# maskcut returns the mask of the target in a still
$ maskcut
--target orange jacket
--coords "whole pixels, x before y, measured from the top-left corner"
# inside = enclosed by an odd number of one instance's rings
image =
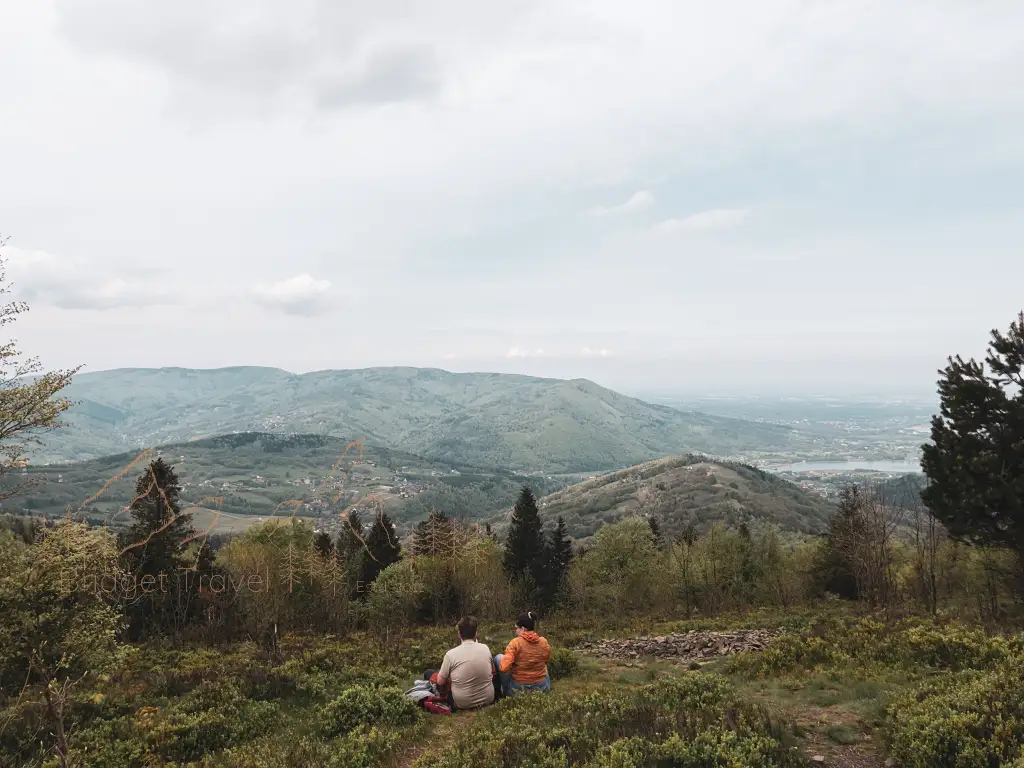
[[[514,638],[506,647],[500,666],[500,671],[505,674],[512,670],[512,680],[518,684],[527,685],[540,682],[547,676],[546,662],[551,658],[551,650],[547,640],[533,631],[525,631],[522,636]]]

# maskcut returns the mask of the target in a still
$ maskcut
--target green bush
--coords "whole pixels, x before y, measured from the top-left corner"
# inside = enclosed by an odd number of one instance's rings
[[[470,765],[535,766],[583,766],[600,767],[643,765],[803,765],[803,758],[788,745],[789,734],[758,708],[740,701],[727,681],[715,675],[689,675],[683,678],[664,679],[638,688],[611,688],[575,698],[562,697],[556,692],[545,696],[518,697],[503,701],[473,723],[453,746],[441,754],[426,755],[416,764],[422,768],[452,768]]]
[[[233,682],[205,682],[188,694],[174,701],[165,711],[155,707],[144,708],[133,716],[124,716],[111,720],[97,720],[73,734],[71,764],[83,763],[90,766],[120,768],[152,764],[155,758],[175,763],[195,761],[210,753],[253,739],[265,733],[278,718],[279,706],[275,703],[248,699]]]
[[[199,764],[200,768],[292,768],[297,765],[306,768],[372,768],[383,763],[399,743],[413,735],[408,729],[402,732],[367,726],[360,726],[343,737],[334,739],[324,739],[308,736],[294,740],[284,740],[272,738],[229,749],[208,758]]]
[[[988,673],[969,672],[930,682],[896,699],[888,709],[888,732],[892,757],[901,765],[942,768],[984,768],[1007,765],[1014,761],[1024,761],[1024,659],[1016,658],[1003,663]]]
[[[552,651],[551,657],[547,663],[548,673],[553,680],[572,676],[579,672],[581,663],[579,655],[573,650],[566,648],[557,648]]]
[[[319,710],[318,717],[322,735],[330,737],[349,733],[362,725],[399,725],[413,723],[417,715],[416,705],[406,697],[401,689],[396,687],[381,687],[362,685],[354,685]]]

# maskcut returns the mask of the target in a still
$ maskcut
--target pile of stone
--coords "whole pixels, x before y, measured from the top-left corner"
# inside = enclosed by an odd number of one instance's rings
[[[682,662],[707,660],[721,655],[764,650],[770,642],[782,634],[778,631],[763,629],[725,631],[692,631],[686,633],[652,637],[639,637],[621,640],[606,640],[582,642],[580,650],[602,658],[630,660],[646,657]]]

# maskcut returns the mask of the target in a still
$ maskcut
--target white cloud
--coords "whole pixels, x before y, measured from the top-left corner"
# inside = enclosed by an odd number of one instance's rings
[[[528,349],[524,349],[516,347],[511,347],[506,354],[506,358],[531,358],[544,356],[544,349],[537,349],[532,351]]]
[[[139,268],[112,272],[90,262],[65,258],[40,250],[25,250],[8,246],[3,249],[2,256],[6,261],[7,278],[13,282],[12,294],[30,304],[77,310],[105,310],[179,303],[181,299],[160,280],[142,277],[147,270]]]
[[[748,219],[748,209],[727,209],[723,208],[709,210],[690,215],[683,218],[669,218],[655,225],[652,229],[655,233],[664,234],[683,232],[694,232],[730,229],[741,225]]]
[[[442,356],[444,360],[454,360],[457,358],[457,354],[454,352],[450,352],[446,353]]]
[[[593,349],[589,347],[583,347],[580,354],[584,357],[607,357],[611,356],[611,352],[607,348]]]
[[[589,215],[598,217],[633,212],[650,207],[654,202],[654,196],[650,191],[642,190],[635,193],[625,202],[617,206],[605,207],[598,207],[591,210]]]
[[[323,314],[331,308],[330,294],[331,284],[328,280],[318,280],[304,273],[273,284],[269,286],[263,285],[254,286],[251,291],[253,299],[264,307],[278,310],[290,315],[309,316]]]

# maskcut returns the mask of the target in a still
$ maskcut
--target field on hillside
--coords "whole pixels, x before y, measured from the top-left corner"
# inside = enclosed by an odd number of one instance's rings
[[[217,526],[221,529],[245,527],[250,522],[271,516],[319,518],[320,528],[335,530],[339,511],[362,500],[375,499],[399,522],[412,522],[424,518],[432,505],[446,510],[451,516],[477,519],[512,502],[525,482],[542,492],[563,486],[569,479],[519,476],[511,472],[438,462],[406,453],[321,435],[286,436],[252,433],[224,436],[158,448],[133,466],[137,453],[121,454],[69,465],[30,467],[19,479],[38,482],[6,506],[38,514],[61,517],[68,510],[98,522],[111,520],[132,501],[136,481],[150,458],[161,455],[173,465],[182,485],[183,509],[191,507],[225,512]]]
[[[437,668],[445,650],[455,643],[451,629],[421,629],[386,638],[358,632],[344,637],[295,635],[284,636],[274,654],[245,643],[218,648],[147,645],[131,647],[119,669],[73,705],[70,764],[98,768],[173,766],[245,768],[408,766],[458,768],[469,765],[615,767],[658,765],[745,766],[952,766],[1021,765],[1024,730],[1024,635],[992,633],[948,619],[854,617],[837,608],[824,606],[795,614],[760,612],[701,620],[635,624],[612,627],[556,622],[540,627],[556,651],[550,665],[553,693],[520,696],[477,712],[430,716],[404,700],[403,691],[428,668]],[[782,633],[764,652],[668,657],[623,654],[622,658],[601,658],[577,647],[607,639],[646,636],[685,638],[688,631],[728,630],[769,627]],[[33,747],[31,712],[21,712],[22,719],[0,723],[0,767],[55,765]],[[479,638],[497,653],[511,637],[504,623],[483,626]]]
[[[616,472],[604,474],[555,492],[539,501],[542,519],[550,523],[560,517],[565,519],[570,535],[579,540],[587,540],[602,526],[632,515],[646,515],[655,519],[667,535],[676,536],[691,525],[701,532],[716,520],[734,528],[745,522],[771,523],[786,531],[813,534],[823,532],[833,506],[820,497],[754,468],[697,456],[682,456],[653,461]],[[497,527],[501,520],[495,518],[492,523]]]

